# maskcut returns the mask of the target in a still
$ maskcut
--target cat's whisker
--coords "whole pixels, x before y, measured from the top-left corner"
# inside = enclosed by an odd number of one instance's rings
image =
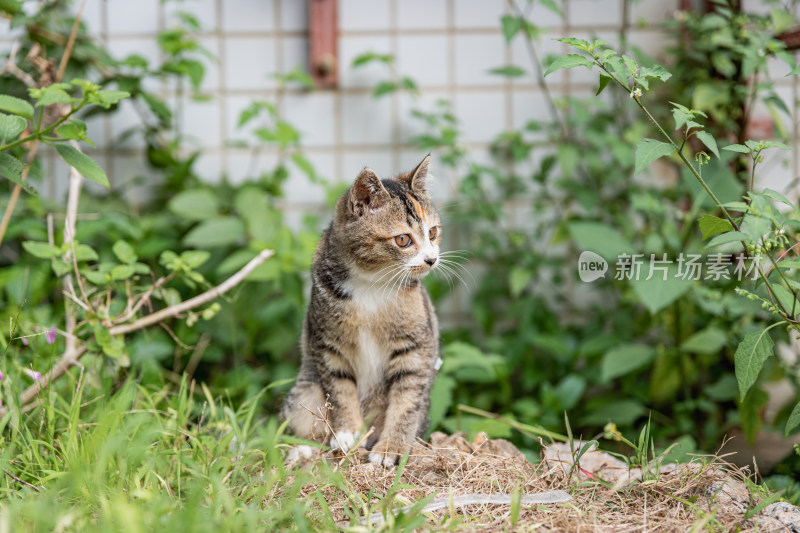
[[[396,272],[394,272],[393,276],[383,285],[383,289],[381,293],[382,297],[386,295],[388,290],[388,295],[391,295],[394,291],[394,286],[403,278],[407,271],[406,265],[400,265]]]
[[[447,282],[451,292],[454,290],[454,286],[452,278],[449,271],[450,271],[449,267],[440,263],[437,267],[433,272],[437,276],[444,279]]]
[[[449,250],[439,253],[439,257],[446,257],[451,256],[460,257],[464,257],[473,255],[471,251],[467,250]]]
[[[439,267],[450,276],[455,276],[463,284],[465,288],[470,289],[470,285],[466,281],[462,275],[458,271],[459,269],[466,273],[471,279],[474,286],[475,280],[471,273],[462,265],[444,260],[440,263]]]
[[[405,265],[390,265],[385,267],[377,272],[376,274],[379,274],[385,270],[387,271],[379,276],[369,287],[371,289],[377,284],[384,280],[384,278],[393,274],[403,269]]]
[[[450,259],[445,258],[441,260],[442,264],[449,266],[452,268],[460,270],[464,272],[475,282],[475,280],[472,274],[468,268],[463,264]]]

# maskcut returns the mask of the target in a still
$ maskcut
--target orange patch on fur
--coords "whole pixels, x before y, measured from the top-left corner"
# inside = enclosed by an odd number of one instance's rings
[[[427,214],[424,209],[414,197],[408,194],[408,198],[411,202],[417,214],[421,220],[422,220],[428,225]]]

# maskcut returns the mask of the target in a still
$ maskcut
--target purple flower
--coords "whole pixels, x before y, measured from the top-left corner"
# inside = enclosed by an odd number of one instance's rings
[[[57,335],[57,330],[55,326],[53,326],[47,331],[46,336],[46,340],[48,344],[52,344],[56,341]]]
[[[26,346],[28,346],[29,342],[28,344],[27,338],[23,337],[21,337],[20,340],[21,340],[23,345]]]
[[[41,373],[30,369],[25,368],[27,369],[24,369],[25,373],[32,379],[37,382],[41,377]]]
[[[4,374],[0,371],[0,380],[1,382],[4,377]]]

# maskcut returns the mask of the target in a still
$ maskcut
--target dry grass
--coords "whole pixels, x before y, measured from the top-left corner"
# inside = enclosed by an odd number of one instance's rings
[[[424,512],[427,519],[411,528],[420,530],[491,531],[553,530],[558,531],[723,531],[756,529],[760,531],[792,531],[774,518],[761,514],[745,519],[745,513],[759,503],[752,490],[748,490],[747,473],[715,457],[699,457],[687,465],[665,465],[657,475],[646,476],[649,480],[641,481],[641,471],[628,472],[617,459],[604,452],[594,451],[581,457],[578,468],[573,468],[569,448],[562,444],[559,455],[552,447],[539,464],[533,465],[511,444],[501,439],[489,440],[480,434],[473,443],[458,435],[433,433],[430,443],[418,443],[398,477],[396,470],[385,470],[366,461],[366,452],[360,450],[344,457],[323,453],[306,461],[304,468],[314,469],[320,460],[330,461],[342,471],[348,484],[348,492],[364,495],[361,511],[338,488],[307,485],[303,495],[310,498],[319,489],[336,523],[343,528],[363,529],[368,513],[387,508],[394,509],[413,504],[427,497],[446,497],[477,494],[507,495],[534,494],[557,490],[567,491],[572,498],[568,503],[518,506],[475,503],[461,507],[451,505],[430,513],[415,507],[408,514]]]

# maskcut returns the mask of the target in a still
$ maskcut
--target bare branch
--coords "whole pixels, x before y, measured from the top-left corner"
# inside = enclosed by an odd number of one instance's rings
[[[169,274],[168,276],[164,276],[160,278],[149,287],[148,290],[134,298],[139,300],[124,316],[113,321],[118,324],[126,322],[132,318],[150,298],[153,293],[165,283],[173,278],[175,274]]]
[[[0,222],[0,245],[2,243],[12,215],[22,190],[22,187],[17,183],[12,191],[9,201],[5,209],[2,220]],[[22,172],[20,181],[24,183],[28,175],[32,162],[36,155],[40,143],[35,139],[31,144],[26,161],[26,165]]]
[[[16,57],[19,47],[19,41],[15,41],[12,47],[11,51],[2,71],[0,73],[7,72],[11,74],[23,83],[28,87],[35,87],[36,83],[32,76],[18,67],[16,64]]]
[[[56,81],[60,81],[62,78],[72,52],[79,28],[82,15],[86,2],[86,0],[82,0],[82,1],[77,11],[72,29],[63,55],[60,62],[59,68],[56,75]]]
[[[237,272],[221,284],[195,297],[180,303],[160,310],[145,316],[130,324],[116,326],[109,329],[110,335],[116,335],[128,333],[156,323],[204,304],[218,297],[238,284],[256,268],[274,254],[273,250],[265,249]]]

